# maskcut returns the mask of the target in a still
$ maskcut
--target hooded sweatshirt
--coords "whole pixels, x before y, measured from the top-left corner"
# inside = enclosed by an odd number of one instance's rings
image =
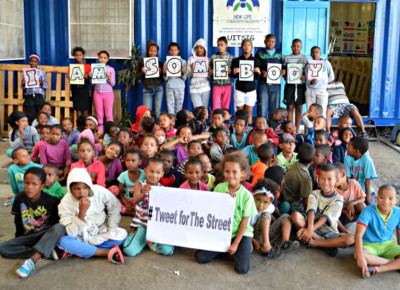
[[[136,74],[137,78],[142,79],[143,83],[143,88],[149,89],[152,88],[156,88],[162,85],[163,81],[163,75],[161,72],[159,77],[155,78],[145,78],[145,73],[142,72],[142,68],[144,67],[144,59],[140,59],[137,66],[136,70]],[[152,40],[148,40],[146,47],[146,53],[145,57],[149,57],[149,49],[152,45],[157,47],[157,57],[159,48],[157,44]],[[163,64],[160,60],[159,63],[159,68],[163,68]]]
[[[343,141],[342,142],[340,145],[336,146],[335,147],[332,154],[332,159],[333,163],[339,163],[337,162],[344,163],[345,156],[347,155],[347,145],[342,139],[343,135],[343,133],[347,130],[351,131],[353,135],[353,136],[357,136],[354,130],[350,127],[346,127],[339,131],[339,139]]]
[[[192,52],[193,56],[191,56],[188,60],[187,64],[186,73],[187,77],[191,78],[190,83],[190,93],[197,94],[203,93],[211,90],[208,78],[207,77],[203,78],[193,78],[193,72],[192,67],[191,67],[194,62],[194,57],[198,57],[197,56],[195,48],[199,45],[203,47],[205,51],[205,53],[204,57],[208,56],[207,55],[207,48],[206,41],[201,38],[196,41],[196,42],[192,49]]]
[[[140,123],[141,119],[146,111],[150,111],[150,114],[152,114],[152,111],[146,106],[142,105],[138,107],[136,111],[136,117],[135,122],[131,127],[131,131],[134,133],[140,133],[139,130]]]
[[[68,174],[67,185],[68,192],[61,201],[58,207],[58,211],[60,218],[60,223],[65,226],[66,232],[68,235],[73,236],[85,241],[84,237],[89,227],[92,229],[98,229],[99,234],[103,232],[106,227],[117,228],[121,218],[120,212],[121,208],[120,204],[116,197],[109,191],[105,188],[99,185],[93,185],[90,177],[85,168],[75,168]],[[90,205],[83,222],[78,216],[79,212],[79,200],[72,195],[70,188],[72,183],[76,183],[81,182],[89,186],[90,190],[88,197]]]

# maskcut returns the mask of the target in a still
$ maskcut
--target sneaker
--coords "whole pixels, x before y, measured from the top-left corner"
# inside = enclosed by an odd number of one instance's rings
[[[26,259],[24,263],[16,272],[19,276],[19,277],[24,278],[28,276],[35,267],[35,264],[33,260],[31,259]]]
[[[50,254],[50,258],[54,260],[58,260],[59,258],[59,257],[55,249],[54,248]]]
[[[285,253],[287,253],[299,248],[300,244],[298,241],[294,241],[286,240],[282,246],[281,245],[281,250]]]
[[[270,251],[266,253],[262,252],[260,252],[261,254],[262,255],[269,259],[281,259],[283,257],[283,253],[276,247],[272,247]]]
[[[336,257],[338,255],[339,251],[339,249],[337,248],[324,248],[325,252],[330,256],[332,257]]]

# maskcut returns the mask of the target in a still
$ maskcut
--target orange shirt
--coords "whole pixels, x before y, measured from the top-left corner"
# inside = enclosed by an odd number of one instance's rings
[[[259,160],[251,166],[252,172],[253,172],[253,176],[252,185],[255,186],[259,178],[264,178],[264,176],[265,172],[268,168],[269,167]]]

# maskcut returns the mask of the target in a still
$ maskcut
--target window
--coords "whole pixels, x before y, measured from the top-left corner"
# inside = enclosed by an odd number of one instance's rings
[[[129,56],[133,37],[133,0],[69,0],[69,25],[70,51],[77,46],[83,47],[86,51],[86,58],[97,58],[97,53],[101,50],[105,50],[109,52],[111,58],[125,58]]]
[[[0,0],[1,9],[0,10],[0,60],[10,60],[25,59],[25,48],[24,25],[24,7],[23,0]]]

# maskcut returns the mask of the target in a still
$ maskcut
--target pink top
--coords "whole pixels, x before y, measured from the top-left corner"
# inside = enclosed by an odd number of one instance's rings
[[[96,159],[93,159],[93,162],[87,168],[84,164],[82,160],[80,160],[77,162],[72,164],[71,166],[71,170],[74,168],[86,168],[92,180],[93,184],[96,184],[101,186],[106,187],[105,181],[106,179],[105,175],[106,173],[106,167],[101,162]]]
[[[342,191],[335,187],[336,192],[342,196],[344,200],[344,204],[346,205],[350,202],[358,199],[363,198],[366,196],[362,189],[361,185],[359,184],[357,180],[349,179],[348,180],[348,188],[346,191]]]
[[[111,67],[108,64],[106,67],[106,72],[110,74],[110,81],[107,77],[106,79],[106,83],[104,84],[93,84],[94,87],[96,91],[100,93],[107,92],[111,92],[113,91],[113,87],[115,84],[115,70]]]
[[[40,148],[40,161],[42,165],[45,165],[49,163],[53,164],[60,168],[67,166],[72,164],[72,160],[70,152],[67,141],[61,139],[57,145],[51,145],[45,142],[44,142]]]
[[[40,150],[42,144],[46,142],[43,140],[41,140],[34,146],[31,157],[31,161],[32,161],[39,156]]]
[[[170,125],[170,130],[169,132],[165,132],[166,136],[166,138],[168,141],[172,141],[172,140],[176,139],[176,134],[177,130],[171,126]]]
[[[199,190],[202,191],[208,191],[208,186],[204,183],[200,181],[199,182]],[[188,181],[186,181],[182,184],[181,184],[179,188],[186,189],[193,189],[190,186]]]

